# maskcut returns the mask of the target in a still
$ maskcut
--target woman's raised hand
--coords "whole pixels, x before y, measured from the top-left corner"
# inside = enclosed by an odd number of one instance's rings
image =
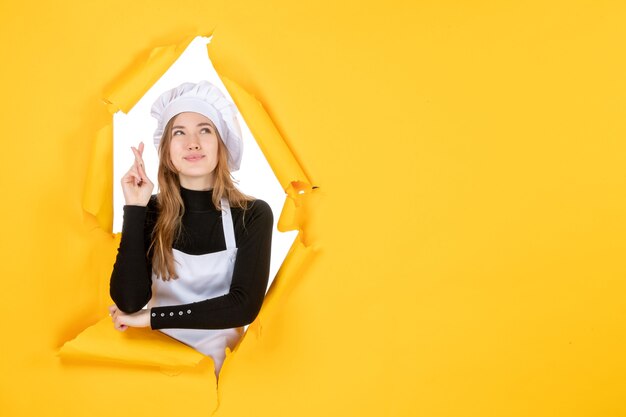
[[[144,164],[142,157],[144,146],[143,142],[140,142],[138,149],[131,146],[135,159],[133,166],[129,170],[122,178],[121,182],[126,205],[147,206],[153,191],[154,185],[147,176],[145,171]]]

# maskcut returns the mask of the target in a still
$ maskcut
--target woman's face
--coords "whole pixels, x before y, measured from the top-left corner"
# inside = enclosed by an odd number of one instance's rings
[[[172,127],[172,135],[170,143],[170,157],[178,172],[181,186],[188,189],[197,190],[205,190],[214,187],[214,172],[217,164],[218,146],[218,138],[213,124],[210,119],[198,113],[192,112],[185,112],[175,116]]]

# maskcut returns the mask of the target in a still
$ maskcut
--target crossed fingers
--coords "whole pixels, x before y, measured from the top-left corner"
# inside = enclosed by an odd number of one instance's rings
[[[135,175],[136,181],[136,186],[141,186],[147,177],[147,175],[145,171],[144,164],[142,157],[144,146],[143,142],[140,142],[138,149],[132,146],[130,146],[135,156],[135,158],[132,170]]]

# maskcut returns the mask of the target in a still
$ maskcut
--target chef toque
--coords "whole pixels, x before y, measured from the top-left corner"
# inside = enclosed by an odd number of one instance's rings
[[[154,145],[158,148],[166,124],[176,115],[183,112],[194,112],[204,115],[212,121],[228,151],[228,164],[230,172],[239,170],[243,149],[241,128],[236,118],[237,110],[236,106],[223,95],[219,88],[207,81],[202,81],[198,83],[185,83],[163,93],[154,103],[151,110],[151,115],[157,119],[158,126],[154,133]]]

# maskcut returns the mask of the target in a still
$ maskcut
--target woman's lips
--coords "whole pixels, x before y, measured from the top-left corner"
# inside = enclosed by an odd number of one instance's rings
[[[204,159],[204,155],[194,155],[192,156],[184,157],[184,159],[190,162],[194,162],[202,159],[203,157]]]

